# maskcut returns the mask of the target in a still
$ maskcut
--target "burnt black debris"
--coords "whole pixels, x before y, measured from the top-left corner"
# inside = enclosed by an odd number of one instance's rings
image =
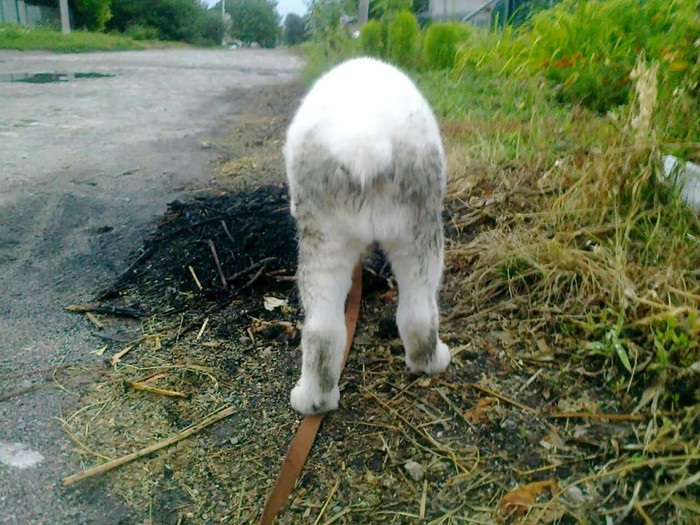
[[[199,196],[188,202],[175,201],[170,203],[166,214],[138,251],[130,265],[115,283],[98,295],[100,301],[136,295],[148,312],[165,314],[192,309],[196,303],[191,298],[199,296],[205,303],[228,304],[232,299],[278,293],[289,296],[292,307],[297,307],[296,293],[292,293],[297,261],[297,249],[295,223],[290,213],[290,206],[286,184],[259,186],[231,194]],[[365,258],[364,286],[366,292],[385,289],[391,276],[390,266],[379,248],[374,247]]]
[[[244,296],[262,288],[271,291],[278,289],[289,289],[296,267],[296,252],[295,225],[290,213],[286,187],[282,185],[268,185],[231,194],[200,196],[185,203],[178,201],[171,202],[165,215],[152,234],[135,255],[135,259],[115,283],[97,297],[101,300],[112,299],[138,289],[140,298],[160,304],[169,311],[179,310],[185,303],[185,297],[196,295],[213,302],[227,302],[237,296]],[[218,268],[212,249],[213,244],[220,264]],[[224,274],[226,285],[221,281]]]

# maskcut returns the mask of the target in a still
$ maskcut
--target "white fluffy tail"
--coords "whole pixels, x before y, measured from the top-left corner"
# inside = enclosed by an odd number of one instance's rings
[[[384,133],[367,133],[378,128],[371,126],[366,128],[344,129],[337,128],[327,136],[322,139],[331,155],[340,165],[348,170],[351,177],[360,182],[362,186],[369,184],[376,176],[391,169],[393,162],[393,148],[391,137]],[[334,136],[336,131],[338,136]]]

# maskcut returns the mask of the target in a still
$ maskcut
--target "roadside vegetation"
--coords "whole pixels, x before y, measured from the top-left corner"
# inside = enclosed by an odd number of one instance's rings
[[[86,26],[91,29],[119,32],[138,40],[158,40],[183,42],[199,46],[207,46],[220,45],[224,36],[225,28],[219,11],[208,9],[196,0],[152,0],[148,2],[137,0],[91,0],[107,5],[109,12],[104,25],[96,27]]]
[[[76,51],[134,49],[164,45],[157,42],[179,43],[203,47],[220,45],[225,42],[249,46],[253,44],[268,48],[275,47],[283,35],[275,2],[268,0],[230,0],[226,2],[226,11],[230,16],[227,23],[222,19],[220,3],[209,8],[198,0],[150,0],[146,2],[139,0],[71,0],[69,4],[72,18],[73,34],[66,36],[61,34],[59,25],[53,22],[41,27],[14,27],[9,24],[1,26],[0,48],[25,50],[40,49],[71,52]],[[304,28],[293,27],[292,44],[303,38]],[[50,0],[35,0],[53,8],[57,5]]]
[[[125,50],[144,49],[146,46],[144,42],[139,42],[127,36],[81,31],[74,31],[66,35],[55,29],[44,27],[29,27],[12,24],[0,24],[0,49],[9,49],[26,51],[31,50],[48,50],[58,52],[74,52],[112,50]]]
[[[328,24],[305,46],[308,84],[336,63],[353,56],[371,55],[400,65],[414,78],[441,118],[450,167],[446,294],[454,298],[445,325],[480,332],[507,334],[502,351],[521,366],[536,367],[536,377],[606,387],[631,430],[623,440],[592,445],[593,456],[586,472],[553,481],[553,490],[542,484],[526,503],[512,505],[525,523],[552,522],[567,515],[584,524],[629,517],[629,523],[694,523],[698,518],[700,442],[700,227],[696,212],[683,204],[677,188],[664,177],[662,156],[672,154],[690,161],[700,161],[700,20],[697,0],[623,0],[589,1],[565,0],[550,9],[539,9],[520,19],[520,24],[489,30],[453,23],[435,23],[421,29],[409,6],[382,2],[383,12],[363,27],[358,39],[342,24]],[[576,430],[599,418],[602,400],[578,390],[578,400],[548,407],[579,414],[557,426],[563,440],[553,448],[563,454],[576,443]],[[555,471],[555,459],[540,472]],[[328,1],[342,11],[348,6]]]

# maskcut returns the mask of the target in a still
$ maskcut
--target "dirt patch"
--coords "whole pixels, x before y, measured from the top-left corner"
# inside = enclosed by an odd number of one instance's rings
[[[121,456],[173,435],[224,406],[238,407],[233,415],[185,441],[88,483],[105,483],[153,523],[256,523],[300,417],[289,408],[288,395],[299,373],[299,309],[293,282],[296,249],[279,154],[283,133],[300,91],[296,86],[268,93],[257,111],[226,143],[219,144],[228,157],[218,165],[219,182],[236,189],[199,196],[185,203],[174,201],[125,274],[99,298],[114,304],[145,310],[149,316],[125,330],[138,330],[126,344],[110,340],[105,351],[112,370],[84,390],[80,408],[64,422],[85,465]],[[571,348],[570,342],[540,339],[528,324],[520,325],[516,314],[503,318],[503,309],[463,318],[454,308],[463,290],[448,270],[443,295],[443,337],[453,351],[453,364],[445,374],[429,378],[407,373],[394,321],[397,297],[389,269],[377,251],[367,258],[363,302],[354,346],[341,382],[341,408],[327,417],[300,480],[279,523],[457,523],[464,522],[577,523],[598,515],[595,509],[604,504],[617,523],[639,523],[627,505],[643,480],[655,471],[653,463],[640,462],[621,486],[615,477],[598,476],[602,466],[637,446],[647,421],[628,416],[634,399],[613,397],[601,370],[572,364],[559,348]],[[182,394],[177,398],[131,388],[131,382],[139,380],[162,390]],[[104,316],[105,334],[123,328],[125,323]],[[605,413],[622,414],[618,419],[595,417]]]
[[[242,119],[238,119],[235,127],[229,136],[221,139],[213,145],[223,153],[215,171],[217,180],[225,187],[238,189],[242,187],[257,186],[263,181],[283,182],[285,178],[282,151],[284,135],[299,101],[303,94],[303,88],[298,84],[289,84],[284,86],[272,88],[256,93],[247,93],[250,109]]]

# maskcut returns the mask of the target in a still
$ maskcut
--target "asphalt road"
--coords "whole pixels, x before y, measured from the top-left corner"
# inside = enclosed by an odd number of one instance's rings
[[[127,254],[139,247],[145,232],[170,201],[206,184],[216,151],[201,145],[227,132],[246,111],[246,103],[258,88],[291,79],[300,69],[301,61],[282,51],[252,50],[202,50],[182,49],[80,54],[0,52],[0,395],[30,386],[42,376],[29,373],[64,363],[95,363],[99,358],[90,352],[102,345],[89,331],[83,318],[64,312],[64,305],[88,300],[124,268]],[[0,524],[143,523],[143,517],[133,515],[96,483],[64,491],[59,480],[79,468],[70,442],[55,418],[76,401],[75,392],[52,387],[36,389],[0,402]],[[81,78],[66,82],[39,84],[1,81],[10,73],[103,73],[114,77]]]

